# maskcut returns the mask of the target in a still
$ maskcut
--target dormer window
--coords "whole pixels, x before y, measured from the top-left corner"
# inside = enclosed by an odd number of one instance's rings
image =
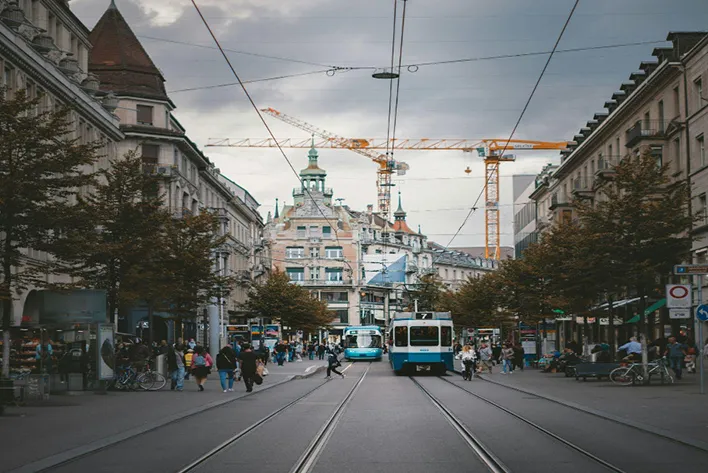
[[[141,125],[146,125],[153,126],[153,107],[144,105],[137,105],[137,123]]]

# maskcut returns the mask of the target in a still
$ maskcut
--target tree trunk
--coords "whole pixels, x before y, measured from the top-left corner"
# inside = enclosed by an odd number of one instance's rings
[[[640,309],[639,314],[642,353],[642,368],[644,379],[642,384],[648,384],[649,380],[648,371],[649,373],[648,362],[648,350],[647,345],[648,325],[645,319],[646,299],[642,292],[640,292]]]
[[[2,354],[3,358],[2,373],[2,378],[8,378],[10,369],[10,328],[12,324],[13,318],[12,280],[12,268],[8,261],[3,266],[3,291],[6,298],[2,300],[3,314],[2,320],[3,340],[3,347]],[[9,255],[9,251],[6,251],[6,256]]]
[[[149,329],[148,336],[149,346],[152,350],[152,346],[154,339],[154,316],[153,305],[152,303],[148,303],[148,319]]]
[[[608,329],[608,343],[610,346],[610,351],[614,360],[617,352],[616,347],[616,343],[614,325],[614,316],[613,303],[612,296],[608,296],[608,301],[609,322]]]

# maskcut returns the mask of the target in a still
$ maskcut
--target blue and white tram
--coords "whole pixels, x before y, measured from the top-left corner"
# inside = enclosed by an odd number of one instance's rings
[[[450,313],[421,313],[399,312],[394,315],[389,332],[389,361],[396,374],[412,373],[424,371],[440,375],[444,374],[447,370],[454,371],[453,358],[453,324]]]
[[[383,333],[380,327],[376,326],[353,326],[345,328],[343,335],[344,356],[347,361],[354,360],[381,360],[383,352]]]

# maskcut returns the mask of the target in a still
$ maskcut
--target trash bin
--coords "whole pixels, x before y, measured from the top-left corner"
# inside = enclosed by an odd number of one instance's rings
[[[11,379],[0,379],[0,405],[5,405],[10,404],[14,402],[14,381]]]
[[[155,370],[159,373],[166,377],[167,377],[167,362],[166,355],[162,354],[161,354],[156,357],[155,364]]]

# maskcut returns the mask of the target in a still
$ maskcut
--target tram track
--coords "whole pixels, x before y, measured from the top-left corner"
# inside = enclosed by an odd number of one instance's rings
[[[332,414],[326,421],[306,450],[290,471],[294,473],[304,473],[312,471],[321,453],[326,446],[340,419],[347,406],[364,380],[371,367],[370,362],[365,371],[349,391],[345,397],[337,406]],[[202,465],[215,458],[220,454],[236,444],[240,440],[302,401],[327,384],[326,382],[321,384],[252,424],[179,470],[178,473],[188,473],[196,471]]]
[[[525,417],[485,397],[470,391],[460,385],[440,376],[437,378],[482,401],[500,410],[540,432],[559,442],[577,452],[596,463],[601,465],[610,471],[617,473],[626,473],[626,471],[615,465],[606,461],[572,442],[556,434]]]
[[[493,473],[511,473],[508,468],[495,454],[480,441],[464,423],[460,420],[441,402],[431,393],[417,381],[414,377],[410,376],[409,378],[441,412],[443,416],[457,432],[463,440],[475,453],[483,464]]]

